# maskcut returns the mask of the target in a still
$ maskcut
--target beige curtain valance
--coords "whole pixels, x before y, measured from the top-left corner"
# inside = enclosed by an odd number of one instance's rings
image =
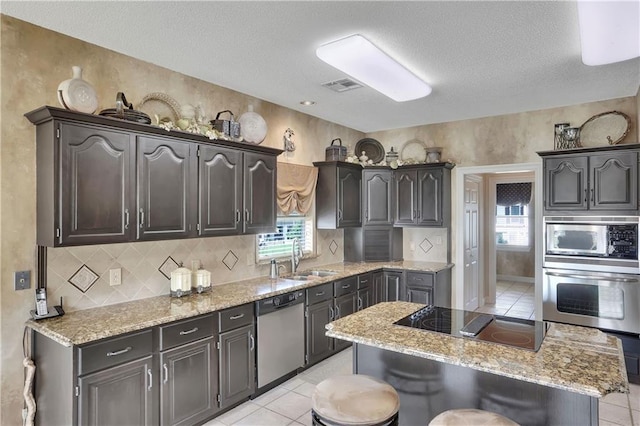
[[[279,162],[277,173],[277,203],[279,208],[285,215],[289,215],[291,212],[296,211],[302,214],[306,214],[312,206],[314,197],[318,174],[318,169],[312,166],[308,166]]]

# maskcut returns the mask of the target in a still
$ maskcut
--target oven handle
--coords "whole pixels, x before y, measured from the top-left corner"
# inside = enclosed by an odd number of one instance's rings
[[[609,277],[597,275],[585,275],[567,274],[552,272],[545,272],[546,275],[561,277],[583,279],[604,281],[619,282],[638,282],[638,279],[632,278],[625,278]]]

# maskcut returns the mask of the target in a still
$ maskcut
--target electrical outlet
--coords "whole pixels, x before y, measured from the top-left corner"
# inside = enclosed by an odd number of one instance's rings
[[[17,290],[22,290],[29,289],[31,285],[30,278],[30,271],[16,271],[14,274],[14,288],[17,292]]]
[[[443,241],[442,242],[442,237],[438,236],[436,237],[435,238],[435,245],[441,245]]]
[[[410,251],[413,251],[411,252],[415,251],[415,244],[414,242],[410,242],[409,247]]]
[[[122,284],[122,279],[121,268],[115,268],[109,270],[110,276],[109,274],[110,279],[109,280],[110,286],[117,286]]]

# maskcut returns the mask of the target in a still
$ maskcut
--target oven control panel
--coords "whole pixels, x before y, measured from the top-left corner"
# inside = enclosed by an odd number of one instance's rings
[[[628,225],[616,224],[607,226],[608,242],[608,253],[609,257],[615,257],[625,259],[637,259],[638,250],[637,227],[636,225]]]

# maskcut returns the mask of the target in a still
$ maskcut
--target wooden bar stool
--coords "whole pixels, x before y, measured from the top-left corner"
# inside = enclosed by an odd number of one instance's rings
[[[317,385],[312,395],[312,425],[317,426],[390,426],[398,424],[399,397],[394,388],[385,382],[369,376],[355,375],[336,376],[325,380]]]
[[[518,424],[507,418],[499,414],[478,409],[453,409],[441,413],[431,420],[428,426],[513,426],[519,426]]]

